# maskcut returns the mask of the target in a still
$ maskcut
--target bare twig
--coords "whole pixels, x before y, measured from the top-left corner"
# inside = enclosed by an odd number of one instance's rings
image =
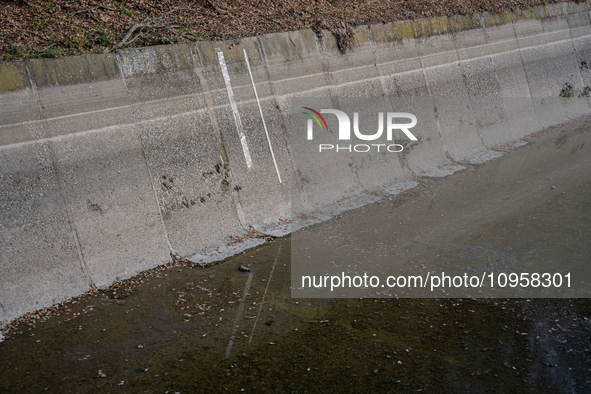
[[[144,35],[145,33],[144,29],[148,29],[150,30],[158,28],[163,28],[172,27],[172,24],[155,24],[155,22],[165,17],[173,12],[181,10],[195,11],[195,10],[185,5],[181,5],[173,8],[168,11],[162,15],[147,21],[147,17],[141,22],[133,25],[123,38],[116,46],[124,46],[129,44]],[[139,29],[140,29],[139,33],[134,37],[130,41],[130,37],[134,34],[134,32]]]
[[[173,8],[163,14],[148,21],[148,17],[139,23],[133,25],[123,38],[119,42],[116,46],[117,47],[125,46],[144,36],[148,31],[159,28],[164,28],[172,32],[177,35],[183,36],[189,38],[186,34],[170,30],[181,26],[175,24],[169,23],[170,24],[154,23],[157,21],[176,11],[184,10],[193,12],[212,17],[216,17],[214,15],[204,12],[196,10],[187,5],[182,5]],[[197,37],[191,34],[194,40]],[[132,35],[138,31],[136,35]]]

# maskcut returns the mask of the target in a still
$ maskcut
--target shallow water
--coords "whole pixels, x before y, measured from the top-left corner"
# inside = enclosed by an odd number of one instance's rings
[[[461,298],[291,299],[291,242],[286,237],[208,268],[177,266],[131,282],[115,291],[102,291],[66,305],[43,324],[21,325],[0,347],[0,391],[10,393],[45,392],[63,393],[268,392],[312,393],[345,392],[591,392],[591,302],[587,299],[477,299]],[[443,179],[429,180],[411,192],[343,215],[339,218],[306,230],[313,235],[342,231],[362,224],[369,229],[390,214],[401,218],[407,238],[396,241],[412,259],[459,266],[470,263],[511,264],[511,258],[522,259],[533,249],[538,251],[535,261],[551,267],[559,261],[563,266],[590,260],[591,170],[584,146],[591,124],[584,119],[546,133],[530,144],[496,161]],[[436,203],[446,216],[420,213],[428,200]],[[479,215],[463,215],[460,220],[450,220],[471,205],[478,207]],[[418,248],[417,234],[434,248]],[[558,152],[564,163],[544,159]],[[523,165],[538,153],[539,165]],[[240,265],[250,268],[250,273],[237,270]],[[522,188],[519,181],[532,181]]]

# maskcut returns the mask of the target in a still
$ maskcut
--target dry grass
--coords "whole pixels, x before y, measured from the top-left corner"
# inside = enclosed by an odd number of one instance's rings
[[[330,30],[337,35],[342,50],[346,49],[350,41],[352,28],[361,25],[427,17],[472,13],[486,11],[497,13],[507,9],[517,9],[554,2],[541,0],[342,0],[306,0],[302,1],[284,0],[201,0],[190,2],[175,0],[150,1],[140,0],[53,0],[0,0],[0,60],[14,60],[39,57],[55,57],[88,53],[101,53],[110,51],[118,47],[135,47],[201,40],[239,40],[245,37],[276,32],[298,30],[308,28],[318,32],[322,29]]]

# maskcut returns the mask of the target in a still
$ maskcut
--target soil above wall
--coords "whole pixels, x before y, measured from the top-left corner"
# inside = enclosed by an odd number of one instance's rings
[[[302,1],[286,0],[202,0],[191,2],[176,0],[149,1],[143,0],[112,1],[74,0],[0,0],[0,61],[10,61],[42,57],[57,57],[87,53],[104,53],[119,48],[137,47],[203,40],[239,40],[245,37],[277,32],[298,30],[308,28],[318,32],[322,29],[330,30],[338,37],[341,50],[345,51],[350,43],[353,27],[362,25],[438,16],[463,15],[485,11],[496,13],[552,3],[557,1],[533,0],[334,0],[306,0]]]

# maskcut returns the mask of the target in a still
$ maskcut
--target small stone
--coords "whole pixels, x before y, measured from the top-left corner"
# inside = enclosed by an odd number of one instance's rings
[[[274,325],[275,323],[275,321],[271,320],[265,323],[265,324],[270,327]]]
[[[373,371],[374,374],[378,374],[378,369],[376,369],[374,370]]]
[[[252,271],[248,268],[244,266],[240,265],[238,269],[240,270],[238,271],[244,272],[248,272]]]

